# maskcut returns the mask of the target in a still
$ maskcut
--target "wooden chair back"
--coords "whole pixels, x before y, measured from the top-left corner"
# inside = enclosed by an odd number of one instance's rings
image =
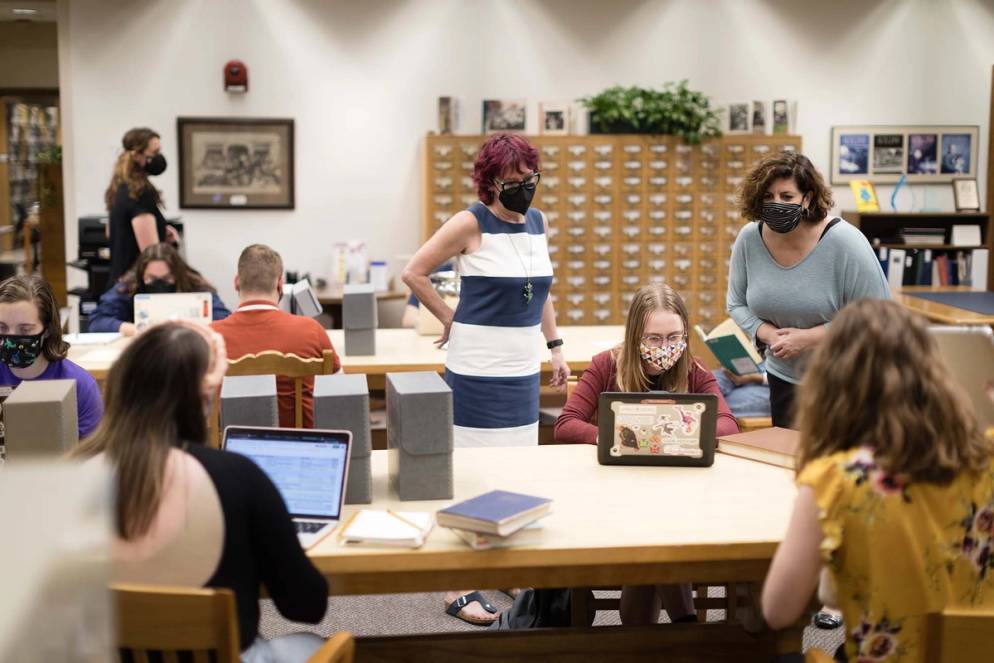
[[[955,608],[927,615],[924,635],[926,658],[927,663],[971,663],[990,660],[994,649],[994,610],[987,609],[983,610]]]
[[[571,375],[567,380],[566,389],[566,400],[568,401],[577,387],[579,378],[575,375]]]
[[[321,375],[327,375],[334,372],[335,354],[333,350],[325,350],[320,358],[304,358],[291,353],[285,354],[275,351],[266,351],[254,354],[249,354],[229,361],[227,376],[269,375],[292,378],[294,382],[294,427],[299,428],[303,427],[303,386],[306,379]],[[219,393],[213,402],[209,419],[209,439],[213,446],[218,447],[220,442],[219,413]]]
[[[134,660],[147,660],[147,651],[162,651],[165,660],[176,660],[177,652],[190,652],[195,663],[211,661],[210,652],[214,652],[217,663],[237,663],[240,659],[239,635],[234,595],[229,589],[205,589],[119,584],[111,587],[115,602],[118,628],[118,648],[130,651]]]
[[[347,632],[340,632],[329,638],[323,646],[308,659],[307,663],[353,663],[354,658],[355,644],[353,636]]]

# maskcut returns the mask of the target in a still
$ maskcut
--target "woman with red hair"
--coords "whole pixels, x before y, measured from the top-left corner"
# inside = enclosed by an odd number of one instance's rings
[[[401,276],[420,302],[445,325],[438,345],[448,344],[445,377],[453,392],[454,436],[455,446],[518,446],[538,444],[540,370],[544,351],[551,351],[552,385],[564,389],[570,371],[563,359],[552,300],[548,296],[553,277],[546,236],[548,222],[542,212],[530,206],[540,179],[538,152],[524,137],[510,134],[495,134],[481,147],[474,165],[473,177],[480,201],[453,216],[416,252]],[[495,620],[495,611],[478,592],[459,592],[445,597],[449,614],[483,626]],[[435,291],[428,277],[432,270],[446,261],[453,261],[461,278],[460,302],[454,312]]]

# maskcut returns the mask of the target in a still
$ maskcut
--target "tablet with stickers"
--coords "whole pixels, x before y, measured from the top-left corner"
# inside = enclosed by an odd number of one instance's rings
[[[604,392],[599,399],[598,448],[598,463],[609,465],[712,466],[714,457],[718,400],[715,394],[675,394],[659,392],[632,393]]]

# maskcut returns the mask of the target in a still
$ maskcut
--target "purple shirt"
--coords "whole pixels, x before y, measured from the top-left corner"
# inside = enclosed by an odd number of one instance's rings
[[[79,435],[80,439],[84,438],[94,431],[102,418],[103,410],[102,398],[95,379],[86,371],[66,358],[55,362],[51,362],[44,372],[34,380],[72,379],[76,381],[76,392]],[[6,364],[0,363],[0,386],[17,386],[23,381],[13,374]]]

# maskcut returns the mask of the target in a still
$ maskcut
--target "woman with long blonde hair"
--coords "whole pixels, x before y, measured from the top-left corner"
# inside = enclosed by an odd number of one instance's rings
[[[116,475],[116,540],[113,547],[115,582],[228,588],[234,591],[243,661],[305,661],[323,642],[317,635],[296,633],[266,640],[258,634],[260,587],[264,587],[282,615],[291,621],[319,623],[327,610],[327,582],[303,552],[283,498],[267,475],[249,457],[207,447],[206,413],[228,367],[223,337],[209,329],[188,322],[158,324],[134,338],[110,369],[106,385],[106,415],[93,435],[71,452],[77,458],[102,457],[114,467]]]
[[[994,609],[994,447],[981,433],[968,398],[954,382],[923,319],[890,301],[861,300],[845,307],[834,320],[807,369],[798,393],[798,418],[801,440],[797,465],[798,494],[786,536],[775,554],[762,594],[763,615],[773,629],[791,625],[801,616],[822,576],[822,599],[836,603],[849,627],[844,650],[836,653],[838,660],[926,661],[921,640],[926,615],[954,605]]]
[[[150,128],[132,128],[122,138],[122,151],[115,163],[111,180],[105,193],[105,202],[109,215],[109,234],[111,253],[110,280],[114,282],[130,269],[141,251],[150,246],[163,241],[178,241],[178,236],[173,228],[167,225],[160,208],[162,203],[161,196],[148,177],[160,175],[166,170],[166,161],[161,152],[160,136]]]
[[[614,391],[629,392],[664,391],[675,393],[716,394],[718,401],[717,435],[739,433],[737,424],[722,396],[714,376],[691,355],[688,349],[688,314],[683,298],[670,286],[663,284],[647,284],[637,291],[628,312],[624,341],[618,346],[594,356],[554,426],[556,442],[597,444],[598,399],[601,393]],[[624,624],[650,624],[658,622],[661,608],[665,608],[672,621],[691,621],[695,619],[690,585],[624,586],[621,601],[621,617]]]

